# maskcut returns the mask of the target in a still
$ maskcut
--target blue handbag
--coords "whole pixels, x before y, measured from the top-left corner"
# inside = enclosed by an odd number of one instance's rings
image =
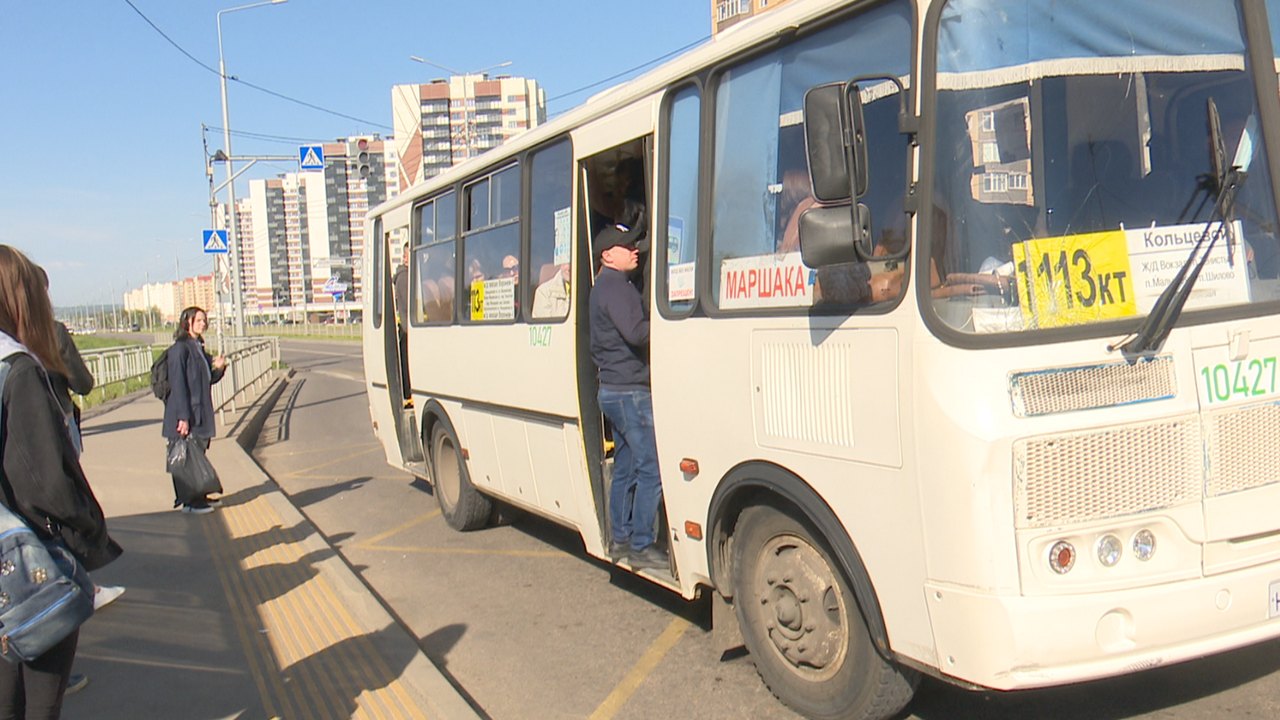
[[[0,503],[0,657],[9,662],[26,662],[35,659],[72,633],[93,614],[93,583],[84,567],[59,540],[43,540],[22,518]],[[10,369],[8,358],[0,362],[0,397]]]

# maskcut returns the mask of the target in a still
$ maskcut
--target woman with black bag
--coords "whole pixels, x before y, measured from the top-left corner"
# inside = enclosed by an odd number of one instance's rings
[[[88,571],[103,567],[121,554],[121,549],[108,535],[104,515],[83,473],[61,409],[51,389],[46,370],[66,373],[58,352],[51,305],[39,271],[19,250],[0,244],[0,358],[10,366],[0,401],[0,431],[3,475],[0,479],[0,502],[21,518],[47,544],[62,544]],[[0,719],[21,718],[28,720],[58,719],[78,639],[77,629],[34,659],[22,663],[0,662]]]
[[[169,458],[173,458],[175,445],[193,439],[187,450],[201,453],[207,449],[215,431],[211,386],[223,377],[227,362],[224,356],[211,357],[205,349],[203,335],[208,325],[207,314],[202,308],[191,306],[181,312],[174,336],[176,341],[168,350],[167,365],[170,390],[166,399],[162,435],[169,440]],[[174,508],[181,505],[183,512],[201,514],[212,512],[217,501],[208,498],[209,493],[222,491],[220,486],[203,491],[191,487],[185,473],[174,473],[173,463],[169,462],[175,490]],[[206,461],[203,465],[212,470]]]

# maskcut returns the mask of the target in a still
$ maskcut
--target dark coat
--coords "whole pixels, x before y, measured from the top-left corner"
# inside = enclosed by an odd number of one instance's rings
[[[202,342],[193,337],[175,342],[168,351],[168,369],[170,393],[166,400],[162,432],[163,437],[170,439],[178,438],[177,427],[178,420],[187,420],[191,435],[200,438],[212,438],[215,434],[214,414],[211,396],[211,385],[223,378],[224,370],[212,370],[212,359],[205,350]]]
[[[78,422],[79,418],[78,407],[74,404],[70,396],[70,391],[83,396],[87,394],[94,388],[95,380],[85,364],[69,332],[63,323],[57,322],[55,327],[60,355],[68,371],[68,375],[64,376],[57,372],[49,371],[48,376],[60,405],[65,413],[70,414],[74,413]]]
[[[103,512],[86,479],[69,436],[63,413],[49,386],[45,373],[35,360],[25,353],[10,356],[11,367],[0,402],[0,433],[3,437],[3,476],[0,480],[0,501],[23,517],[36,532],[48,537],[51,531],[59,535],[75,556],[90,570],[102,567],[120,555],[123,550],[108,535]]]

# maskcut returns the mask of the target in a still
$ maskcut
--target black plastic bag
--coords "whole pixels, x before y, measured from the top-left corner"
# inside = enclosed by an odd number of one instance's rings
[[[184,438],[171,440],[168,447],[166,468],[173,477],[175,492],[182,503],[202,501],[207,494],[222,492],[222,486],[215,470],[205,454],[204,441],[189,435]]]

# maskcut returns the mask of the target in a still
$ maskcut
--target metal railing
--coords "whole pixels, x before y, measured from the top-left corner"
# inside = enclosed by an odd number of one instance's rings
[[[149,374],[154,355],[151,346],[137,345],[87,351],[81,354],[85,364],[94,379],[95,389],[103,388],[115,382],[122,382]]]
[[[279,359],[279,339],[274,337],[237,337],[223,336],[221,353],[229,360],[223,380],[212,386],[213,407],[219,414],[219,421],[224,423],[226,411],[236,412],[237,404],[246,400],[251,402],[270,378],[272,370]],[[149,377],[151,365],[160,345],[137,345],[89,351],[82,353],[86,366],[95,379],[95,392],[114,383]]]
[[[214,408],[219,412],[219,423],[225,423],[226,411],[237,412],[236,403],[244,397],[251,403],[268,382],[275,364],[279,359],[279,339],[272,337],[254,338],[223,336],[223,352],[228,362],[225,374],[221,381],[212,387],[212,397]],[[253,392],[245,396],[246,391]]]

